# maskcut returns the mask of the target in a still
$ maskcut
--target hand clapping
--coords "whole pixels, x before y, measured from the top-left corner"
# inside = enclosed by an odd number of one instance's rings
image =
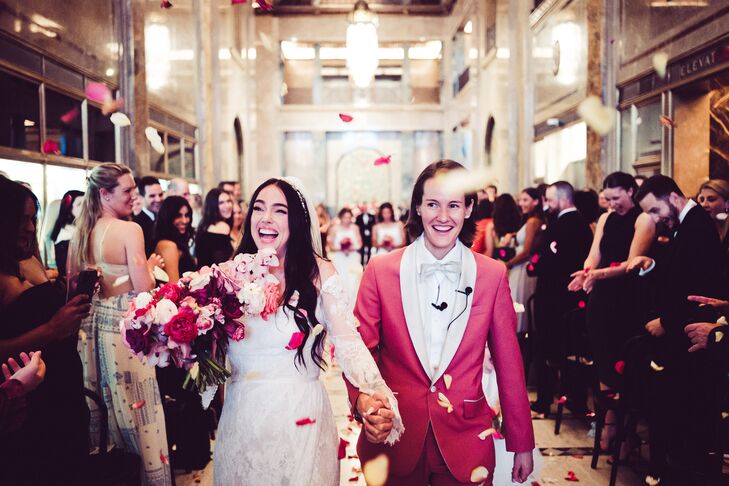
[[[395,415],[387,398],[379,393],[375,393],[371,396],[361,392],[356,403],[357,409],[363,421],[363,427],[367,440],[373,443],[383,443],[388,436],[392,428]]]

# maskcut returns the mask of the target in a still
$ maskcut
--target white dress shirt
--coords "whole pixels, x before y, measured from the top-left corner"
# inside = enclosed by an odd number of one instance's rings
[[[424,237],[420,236],[415,242],[417,270],[418,268],[417,285],[421,316],[431,375],[434,376],[438,371],[450,321],[454,314],[457,287],[460,279],[460,270],[462,251],[461,242],[457,240],[456,244],[443,259],[437,260],[425,246]],[[427,276],[422,276],[422,265],[444,263],[457,263],[459,269],[458,273],[436,271]],[[430,304],[439,305],[444,302],[448,305],[442,312]]]
[[[144,207],[143,206],[142,210],[152,221],[156,221],[156,214]]]

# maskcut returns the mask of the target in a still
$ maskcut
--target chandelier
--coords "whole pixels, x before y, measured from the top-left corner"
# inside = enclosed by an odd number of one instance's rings
[[[358,0],[351,15],[346,37],[347,65],[351,79],[358,88],[365,88],[369,86],[373,78],[378,65],[378,53],[377,16],[371,12],[365,0]]]

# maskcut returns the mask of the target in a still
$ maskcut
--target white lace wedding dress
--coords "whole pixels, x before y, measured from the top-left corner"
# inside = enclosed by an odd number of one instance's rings
[[[296,351],[286,349],[292,334],[299,331],[291,312],[280,309],[266,321],[259,317],[246,321],[246,334],[243,340],[231,343],[228,354],[233,376],[226,383],[225,399],[214,452],[214,484],[220,486],[245,485],[268,486],[334,486],[339,484],[338,437],[333,414],[324,385],[319,379],[320,369],[313,363],[310,352],[314,340],[312,335],[307,339],[303,353],[306,366],[295,363]],[[375,363],[356,330],[356,322],[349,309],[348,299],[339,275],[335,274],[324,281],[317,304],[317,320],[324,325],[330,342],[335,345],[336,360],[349,380],[364,393],[380,392],[388,397],[397,415],[393,429],[388,438],[391,443],[398,439],[403,430],[395,398],[384,382]],[[307,420],[315,423],[297,425],[297,421]]]

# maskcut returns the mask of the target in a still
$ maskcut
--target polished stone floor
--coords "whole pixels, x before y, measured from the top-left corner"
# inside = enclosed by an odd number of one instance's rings
[[[590,469],[592,439],[590,437],[589,423],[579,420],[564,420],[560,435],[554,435],[554,421],[550,419],[534,419],[534,426],[537,445],[541,455],[536,463],[542,463],[539,471],[525,483],[532,486],[565,485],[577,482],[584,486],[605,486],[609,485],[610,466],[607,462],[607,456],[601,456],[597,470]],[[365,484],[358,458],[349,456],[356,455],[355,446],[359,431],[357,424],[349,421],[347,404],[346,391],[337,368],[332,368],[323,378],[327,387],[341,437],[350,442],[347,458],[341,461],[341,485]],[[176,486],[212,485],[213,474],[211,462],[205,470],[176,476]],[[631,468],[621,467],[617,484],[621,486],[638,486],[644,484],[641,479]],[[506,482],[496,482],[494,486],[506,486],[514,483]],[[571,482],[568,477],[574,478]]]

